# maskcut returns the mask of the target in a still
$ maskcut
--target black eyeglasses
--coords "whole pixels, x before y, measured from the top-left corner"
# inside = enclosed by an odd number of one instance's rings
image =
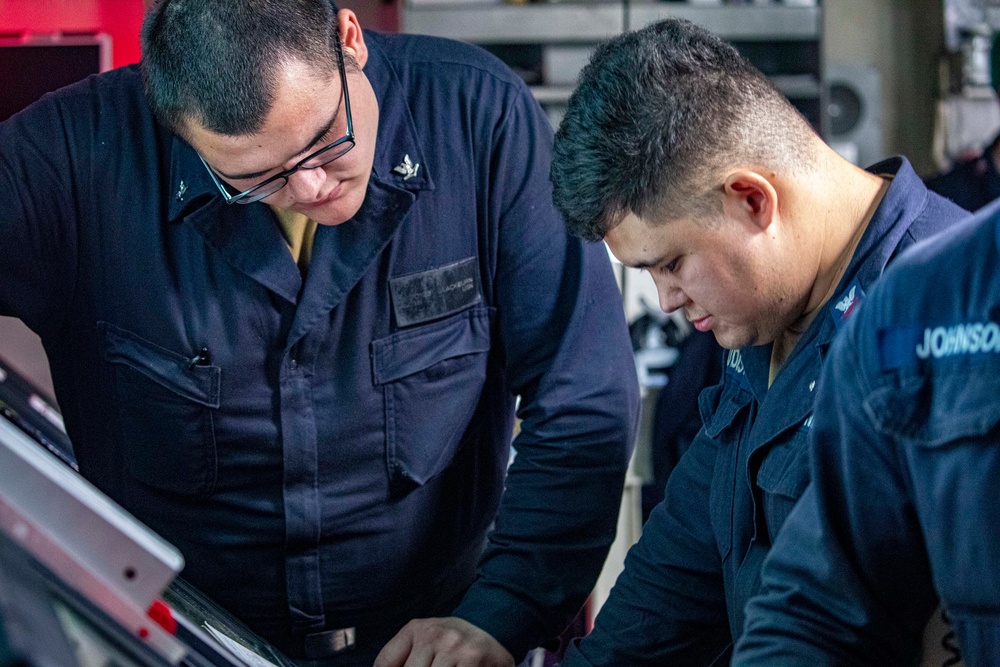
[[[347,134],[321,149],[307,156],[291,168],[281,172],[250,188],[236,194],[230,194],[231,187],[220,179],[209,165],[199,156],[227,204],[249,204],[257,202],[277,192],[287,184],[290,176],[301,169],[314,169],[322,167],[341,157],[354,147],[355,141],[346,73],[343,53],[338,39],[336,47],[343,99],[346,111]]]

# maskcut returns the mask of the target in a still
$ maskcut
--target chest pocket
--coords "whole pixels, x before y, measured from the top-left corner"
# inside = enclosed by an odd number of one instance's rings
[[[704,424],[704,435],[713,439],[720,445],[709,496],[710,513],[720,558],[725,560],[730,552],[733,539],[733,501],[732,472],[736,465],[737,448],[734,444],[740,433],[740,414],[747,410],[752,395],[736,381],[728,377],[720,384],[703,390],[699,396],[699,408]]]
[[[804,423],[786,433],[782,440],[767,448],[756,475],[755,504],[755,538],[760,539],[766,537],[768,543],[772,543],[778,532],[809,483],[809,459],[808,436],[811,429],[804,424],[810,422],[808,417]]]
[[[462,312],[435,323],[404,330],[370,343],[374,385],[382,387],[385,407],[386,459],[390,485],[395,494],[405,493],[425,483],[448,467],[459,447],[461,439],[478,404],[487,373],[487,359],[490,348],[490,322],[495,309],[479,306]]]
[[[217,472],[213,409],[220,407],[221,368],[208,365],[193,365],[185,356],[165,349],[106,322],[101,322],[97,326],[103,338],[103,359],[112,366],[114,387],[118,405],[117,415],[126,466],[130,475],[144,484],[162,490],[185,495],[208,495],[214,490]]]
[[[937,590],[955,625],[985,623],[990,632],[1000,634],[1000,553],[993,528],[999,519],[997,481],[1000,477],[1000,358],[992,354],[985,356],[965,356],[935,361],[935,366],[916,372],[906,372],[889,386],[876,389],[863,405],[878,429],[901,447],[913,486],[913,497],[928,551]]]

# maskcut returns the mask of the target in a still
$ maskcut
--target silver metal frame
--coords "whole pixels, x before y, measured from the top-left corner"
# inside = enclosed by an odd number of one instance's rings
[[[149,618],[146,612],[184,565],[180,552],[127,513],[77,474],[44,451],[21,431],[6,420],[0,418],[0,529],[70,586],[78,591],[171,663],[178,664],[186,654],[186,648]]]

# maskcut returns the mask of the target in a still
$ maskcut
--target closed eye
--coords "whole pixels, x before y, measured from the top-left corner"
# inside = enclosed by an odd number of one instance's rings
[[[334,136],[336,128],[335,124],[330,126],[327,130],[317,142],[317,145],[328,143],[333,141],[336,137]]]
[[[669,262],[665,262],[658,260],[634,264],[633,266],[641,271],[652,273],[674,273],[677,269],[680,260],[680,256]]]

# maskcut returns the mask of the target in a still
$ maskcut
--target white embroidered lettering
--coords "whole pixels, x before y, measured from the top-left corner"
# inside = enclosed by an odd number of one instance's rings
[[[1000,326],[992,322],[987,323],[966,323],[945,327],[925,328],[923,335],[923,340],[916,345],[915,354],[920,359],[927,359],[931,357],[938,359],[946,357],[991,352],[996,353],[1000,352]]]

